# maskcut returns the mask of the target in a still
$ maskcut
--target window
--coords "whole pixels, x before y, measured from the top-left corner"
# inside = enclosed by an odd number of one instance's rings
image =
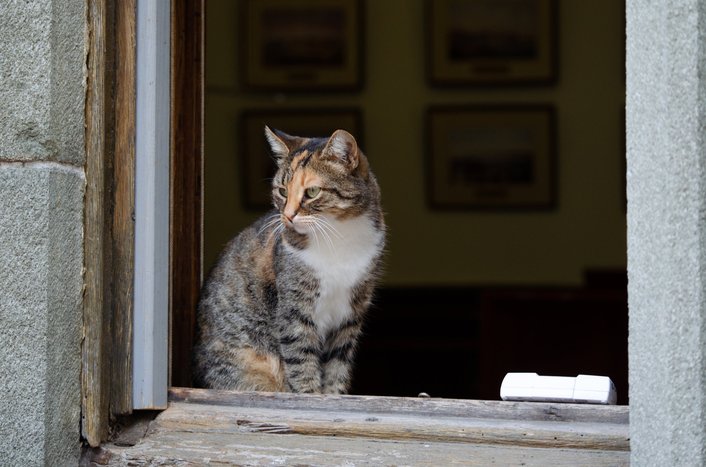
[[[117,92],[114,109],[106,109],[97,104],[95,108],[109,114],[114,111],[113,117],[117,130],[114,142],[110,138],[110,119],[101,127],[93,128],[99,132],[101,128],[108,148],[107,156],[113,158],[113,163],[108,163],[98,169],[107,180],[109,203],[114,202],[116,210],[105,209],[98,217],[110,218],[110,235],[106,234],[104,249],[110,252],[107,256],[116,268],[106,266],[104,270],[103,285],[112,284],[100,308],[103,321],[99,322],[97,365],[104,373],[91,382],[97,390],[86,390],[95,401],[84,408],[84,418],[98,413],[95,434],[88,438],[93,445],[104,438],[108,411],[118,414],[129,412],[133,409],[131,396],[122,393],[121,388],[131,380],[124,370],[132,366],[129,355],[113,352],[122,349],[135,323],[130,323],[131,302],[133,274],[131,258],[133,239],[129,234],[133,226],[130,176],[134,176],[135,151],[129,144],[135,133],[135,109],[125,107],[136,91],[129,84],[135,72],[134,38],[138,27],[135,22],[135,11],[140,5],[127,1],[115,4],[115,24],[105,26],[105,40],[115,40],[117,46],[115,53],[116,68],[114,77],[107,76],[109,86],[113,79]],[[171,263],[171,354],[171,386],[188,385],[193,311],[196,303],[201,275],[201,230],[203,177],[201,156],[203,152],[203,60],[204,8],[202,3],[174,1],[172,5],[171,21],[172,73],[172,119],[171,123],[172,177],[171,249],[169,255]],[[404,121],[404,115],[417,115],[421,117],[421,112],[410,111],[392,114],[385,113],[386,107],[380,96],[388,92],[371,82],[359,97],[374,110],[363,112],[371,123],[365,123],[366,140],[370,148],[377,147],[376,151],[369,151],[375,167],[380,166],[378,177],[391,179],[401,172],[418,181],[422,180],[423,164],[405,164],[401,171],[398,164],[375,164],[375,160],[381,160],[396,149],[393,141],[402,140],[407,135],[405,152],[421,155],[423,151],[415,146],[422,146],[422,119]],[[510,217],[522,219],[526,224],[528,235],[538,237],[552,231],[551,226],[556,225],[547,219],[551,214],[538,214],[550,227],[546,232],[534,227],[529,215],[525,213],[497,216],[491,213],[469,214],[437,213],[425,213],[430,223],[420,231],[422,238],[430,240],[438,229],[453,230],[460,218],[469,225],[480,220],[496,229],[483,235],[492,236],[499,232],[509,241],[516,237]],[[487,99],[488,94],[501,99],[492,90],[487,94],[460,90],[436,90],[424,90],[424,99],[409,104],[421,111],[427,102]],[[460,352],[476,352],[478,348],[464,337],[449,340],[449,334],[439,334],[434,344],[443,349],[435,358],[438,362],[446,355]],[[450,290],[436,287],[432,295],[421,293],[414,302],[427,302],[429,309],[439,305],[439,297],[446,295],[445,305],[450,308],[468,296],[463,289]],[[397,188],[384,195],[404,213],[403,203],[411,199],[420,206],[424,206],[421,186],[409,192]],[[405,343],[401,339],[387,347],[377,347],[376,351],[390,351],[396,345],[401,358],[415,344],[415,335]],[[446,332],[445,327],[457,331],[470,324],[452,313],[448,313],[448,319],[459,319],[452,323],[438,323],[440,333]],[[409,275],[401,275],[394,285],[410,287],[418,279],[429,279],[410,268]],[[397,287],[383,292],[389,295],[389,302],[416,296],[408,289]],[[242,96],[247,106],[272,105],[266,95]],[[235,127],[234,112],[221,107],[222,127],[226,129]],[[502,275],[502,259],[485,258],[484,262],[489,265],[490,274]],[[320,105],[331,100],[328,95],[301,95],[296,99],[315,102]],[[385,6],[370,1],[368,17],[384,14]],[[396,259],[392,267],[399,273],[410,265],[403,259]],[[213,2],[208,4],[216,13],[221,8],[232,8],[229,2]],[[388,39],[374,35],[381,31],[371,25],[369,34],[382,45]],[[469,302],[480,307],[482,301],[493,297],[484,293],[473,296],[476,302]],[[519,100],[533,99],[532,91],[514,92]],[[228,99],[234,98],[228,91],[214,87],[208,92],[221,93]],[[390,321],[377,330],[379,336],[388,336]],[[402,245],[410,252],[414,248],[414,235]],[[341,102],[357,102],[357,98],[349,94],[341,96]],[[519,246],[510,242],[507,246],[522,258]],[[402,223],[397,231],[414,230],[414,225]],[[92,12],[94,21],[98,22],[106,12]],[[574,170],[603,170],[589,164]],[[555,244],[555,237],[547,237],[541,245]],[[419,65],[414,58],[407,58],[409,67]],[[581,89],[568,90],[564,87],[557,92],[570,94]],[[118,335],[113,337],[109,324],[118,328]],[[427,333],[430,329],[421,327],[411,332]],[[229,16],[214,14],[214,18],[225,21]],[[447,264],[449,270],[463,266],[459,264]],[[406,11],[410,23],[415,10]],[[372,126],[383,129],[376,133],[368,130]],[[475,248],[483,248],[482,235]],[[418,319],[423,320],[425,310],[420,309]],[[373,334],[372,345],[381,345],[382,339],[376,342]],[[453,383],[467,384],[469,380],[453,381]],[[401,40],[402,36],[393,36],[388,40]],[[390,136],[385,133],[387,128],[394,130]],[[92,317],[97,308],[86,312]],[[583,238],[592,232],[585,232],[578,236]],[[455,238],[456,246],[464,238]],[[430,359],[428,366],[434,365],[435,359]],[[83,431],[92,429],[88,423]],[[541,250],[531,255],[543,255]],[[384,368],[372,368],[381,373]],[[193,391],[190,397],[201,394]],[[458,294],[449,300],[449,294]],[[615,175],[615,182],[619,176],[619,170]],[[419,34],[414,41],[422,40]],[[529,276],[533,271],[523,271]],[[420,354],[428,351],[422,347]],[[625,216],[619,212],[615,217]],[[429,388],[420,386],[420,391]]]

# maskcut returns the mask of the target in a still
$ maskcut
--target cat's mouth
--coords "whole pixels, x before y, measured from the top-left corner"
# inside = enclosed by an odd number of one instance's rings
[[[284,215],[282,217],[282,221],[285,227],[296,232],[300,234],[309,234],[311,231],[311,229],[307,222],[299,216],[295,216],[291,219]]]
[[[313,236],[315,240],[331,244],[334,238],[341,238],[341,235],[332,222],[327,216],[318,214],[312,214],[308,215],[296,215],[290,219],[286,216],[282,215],[282,222],[285,227],[302,235]]]

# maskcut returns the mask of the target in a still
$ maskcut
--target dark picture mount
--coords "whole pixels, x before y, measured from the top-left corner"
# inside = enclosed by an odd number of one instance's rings
[[[240,60],[244,87],[253,90],[284,91],[357,90],[362,87],[363,75],[363,22],[364,14],[362,0],[304,0],[293,2],[286,0],[244,0],[242,11]]]
[[[364,151],[362,115],[358,108],[324,108],[326,109],[247,110],[241,115],[239,137],[240,143],[239,147],[241,166],[242,199],[244,207],[250,210],[263,211],[272,208],[271,197],[271,180],[275,173],[276,166],[265,138],[264,127],[268,126],[294,136],[311,137],[329,137],[336,129],[344,129],[351,133]]]
[[[484,106],[449,107],[431,107],[427,113],[427,195],[430,206],[435,209],[459,210],[468,209],[491,210],[514,209],[550,209],[556,205],[555,115],[553,107],[546,105],[488,105]]]
[[[557,78],[557,0],[427,0],[427,74],[431,85],[442,86],[527,84],[551,83]]]

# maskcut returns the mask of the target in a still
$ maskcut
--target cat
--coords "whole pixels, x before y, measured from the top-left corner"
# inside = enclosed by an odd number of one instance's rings
[[[352,135],[344,130],[337,130],[328,138],[295,137],[265,126],[265,135],[277,164],[277,170],[272,182],[272,198],[275,209],[244,230],[227,244],[202,287],[197,313],[197,332],[194,350],[195,379],[198,386],[217,389],[311,393],[348,393],[351,380],[351,368],[364,316],[371,302],[373,291],[379,277],[386,233],[379,186],[366,158]]]

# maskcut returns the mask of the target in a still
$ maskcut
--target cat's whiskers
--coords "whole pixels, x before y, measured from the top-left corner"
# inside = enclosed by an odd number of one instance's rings
[[[311,222],[307,219],[305,223],[314,227],[313,229],[309,229],[313,234],[316,244],[317,248],[320,248],[320,243],[318,237],[316,226],[316,224],[312,222]]]
[[[337,251],[332,239],[329,233],[325,227],[326,227],[324,223],[322,223],[320,218],[316,216],[312,216],[313,224],[318,231],[322,234],[328,245],[331,252],[336,255]]]
[[[314,225],[315,223],[311,216],[298,216],[297,219],[298,223],[302,224],[306,227],[309,232],[313,233],[315,232]]]
[[[280,221],[275,227],[270,234],[270,239],[278,236],[283,232],[285,228],[284,224]]]
[[[314,225],[317,230],[322,234],[322,236],[333,253],[336,251],[332,241],[327,233],[320,224],[315,221],[313,225]]]
[[[257,234],[258,236],[268,229],[279,222],[281,226],[281,218],[280,214],[274,214],[267,218],[267,222],[261,227]]]
[[[336,254],[336,249],[330,236],[318,217],[314,215],[307,215],[299,219],[302,224],[306,225],[309,231],[314,237],[316,243],[317,249],[321,249],[321,245],[319,241],[319,233],[325,242],[332,253]]]
[[[321,223],[322,227],[326,228],[328,231],[339,239],[343,240],[343,235],[324,217],[323,216],[314,214],[315,215],[312,215],[317,221]]]
[[[323,223],[319,222],[317,225],[326,239],[330,249],[334,256],[338,256],[337,254],[337,250],[331,237],[331,233],[336,234],[338,239],[342,239],[342,236],[335,231],[330,231],[331,227]]]
[[[278,235],[282,233],[285,229],[285,225],[284,224],[280,222],[275,228],[273,231],[273,235],[277,236]]]

